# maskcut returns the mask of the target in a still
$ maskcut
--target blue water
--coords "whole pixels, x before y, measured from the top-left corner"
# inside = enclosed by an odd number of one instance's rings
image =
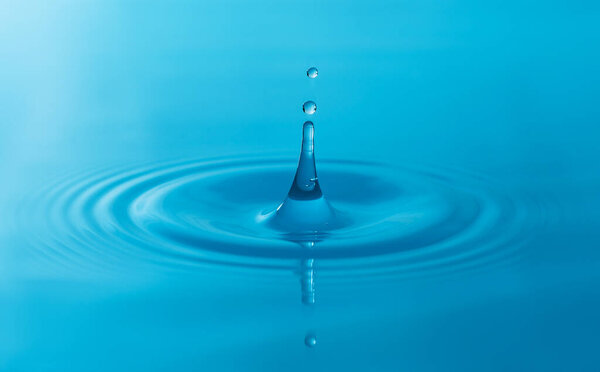
[[[246,2],[236,0],[215,2],[67,1],[48,2],[6,1],[0,3],[0,371],[537,371],[594,371],[599,369],[600,297],[600,104],[600,6],[594,1],[469,1],[330,1]],[[315,101],[319,110],[308,116],[301,108],[306,101]],[[307,119],[314,123],[314,132],[302,126]],[[317,77],[306,76],[314,65]],[[306,167],[296,168],[304,156]]]

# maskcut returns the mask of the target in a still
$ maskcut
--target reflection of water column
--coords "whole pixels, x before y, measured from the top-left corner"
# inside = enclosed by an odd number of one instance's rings
[[[314,241],[305,241],[300,243],[305,250],[305,257],[300,261],[300,265],[298,273],[300,279],[302,303],[311,309],[310,313],[312,314],[314,308],[316,291],[315,286],[315,259],[311,257],[310,251],[314,247],[315,243]],[[307,347],[311,348],[315,346],[317,342],[316,335],[313,331],[308,331],[305,336],[304,342]]]
[[[312,309],[315,304],[315,258],[304,258],[300,264],[300,279],[302,299],[302,303]],[[314,331],[308,331],[305,336],[304,342],[307,347],[311,348],[317,345],[317,339]]]
[[[306,305],[315,305],[315,283],[314,258],[308,258],[302,260],[300,266],[300,279],[302,298],[302,303]]]
[[[315,305],[315,259],[310,256],[312,256],[311,252],[315,245],[315,242],[310,240],[305,240],[297,242],[302,246],[304,252],[303,256],[305,257],[300,262],[298,273],[300,279],[302,303],[306,305]],[[308,239],[308,236],[304,237]]]

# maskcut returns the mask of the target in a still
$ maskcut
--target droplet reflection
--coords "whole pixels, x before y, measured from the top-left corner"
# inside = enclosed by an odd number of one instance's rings
[[[305,345],[310,348],[314,347],[317,343],[317,339],[315,334],[311,332],[310,332],[306,334],[304,341]]]

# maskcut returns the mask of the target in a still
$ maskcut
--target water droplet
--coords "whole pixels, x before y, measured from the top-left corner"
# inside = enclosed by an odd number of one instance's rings
[[[311,332],[310,332],[306,334],[304,341],[305,345],[310,348],[314,347],[317,343],[317,339],[315,334]]]
[[[315,113],[317,108],[316,103],[312,101],[306,101],[303,105],[303,111],[307,114],[311,115]]]
[[[310,78],[316,78],[318,75],[318,69],[316,67],[312,67],[307,70],[307,76]]]

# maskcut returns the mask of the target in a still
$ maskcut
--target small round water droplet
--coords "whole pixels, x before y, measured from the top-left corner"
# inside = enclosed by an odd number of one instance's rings
[[[305,337],[304,342],[307,347],[311,348],[317,345],[317,339],[315,334],[313,333],[308,333]]]
[[[318,69],[316,67],[312,67],[307,70],[307,76],[310,78],[316,78],[318,75]]]
[[[315,113],[317,108],[316,103],[312,101],[306,101],[303,105],[303,111],[307,114],[311,115]]]

